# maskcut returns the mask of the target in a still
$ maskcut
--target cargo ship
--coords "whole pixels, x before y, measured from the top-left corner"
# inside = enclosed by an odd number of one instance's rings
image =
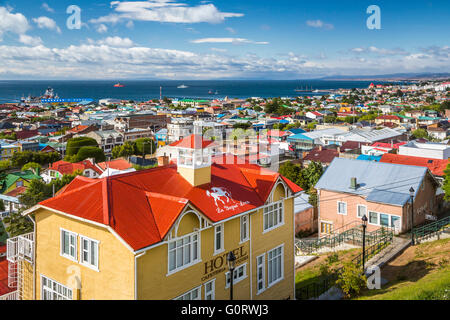
[[[118,83],[113,86],[115,87],[124,87],[126,86],[120,83]]]

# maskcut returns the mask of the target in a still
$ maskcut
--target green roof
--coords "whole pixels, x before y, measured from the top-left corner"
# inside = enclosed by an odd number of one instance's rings
[[[5,192],[8,189],[18,180],[21,178],[25,180],[29,180],[42,179],[42,177],[38,175],[35,175],[32,170],[25,170],[27,171],[9,173],[7,175],[2,188],[0,192],[1,193]]]

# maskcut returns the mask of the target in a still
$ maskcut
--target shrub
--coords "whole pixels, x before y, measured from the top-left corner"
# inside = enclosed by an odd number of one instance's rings
[[[348,299],[358,295],[361,290],[366,284],[367,280],[365,275],[361,271],[361,269],[351,262],[347,262],[344,266],[338,277],[337,283],[344,293]]]

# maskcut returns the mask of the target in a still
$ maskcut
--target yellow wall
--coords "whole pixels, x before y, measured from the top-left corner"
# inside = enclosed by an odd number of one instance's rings
[[[262,299],[294,299],[294,250],[293,199],[286,199],[284,203],[284,224],[276,229],[263,233],[263,209],[258,210],[251,213],[250,227],[251,247],[250,249],[250,240],[240,244],[240,216],[224,223],[224,235],[225,251],[214,256],[214,227],[212,226],[201,231],[201,261],[196,264],[172,274],[168,275],[168,244],[166,243],[149,250],[146,254],[138,258],[137,266],[138,282],[138,299],[160,299],[164,300],[173,299],[201,285],[201,298],[204,299],[205,291],[204,285],[215,278],[215,300],[228,300],[230,294],[229,289],[225,289],[225,274],[228,270],[226,256],[232,249],[238,258],[236,267],[247,262],[247,278],[234,285],[234,299],[239,300]],[[267,272],[267,252],[284,243],[284,279],[259,295],[256,294],[256,257],[266,252],[265,262],[266,266],[266,288],[268,279]],[[194,231],[192,220],[184,217],[178,230],[183,230],[183,234]],[[274,199],[284,195],[284,189],[281,185],[274,191]],[[216,258],[217,269],[211,269]],[[252,279],[252,291],[250,287],[250,279]]]
[[[36,213],[36,223],[37,227],[36,244],[36,299],[41,299],[41,274],[66,286],[73,287],[75,282],[71,280],[71,276],[79,275],[81,282],[81,299],[85,300],[96,299],[134,299],[134,256],[115,236],[105,229],[58,214],[40,208]],[[60,227],[68,230],[90,238],[99,241],[99,272],[60,255]],[[77,251],[79,259],[80,246],[78,237]]]
[[[210,166],[202,168],[196,169],[186,168],[178,166],[178,171],[183,177],[185,179],[193,186],[197,186],[209,183],[211,182],[211,168]]]

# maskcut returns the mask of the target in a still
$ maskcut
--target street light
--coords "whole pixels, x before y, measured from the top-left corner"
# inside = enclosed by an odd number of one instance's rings
[[[362,225],[363,229],[363,245],[362,262],[363,272],[365,272],[365,235],[368,219],[365,213],[361,219],[363,223]]]
[[[235,265],[236,258],[232,251],[231,250],[227,256],[227,259],[228,265],[230,272],[230,300],[233,300],[233,280]]]
[[[409,191],[410,192],[411,208],[411,237],[412,245],[414,245],[414,235],[413,231],[414,223],[414,208],[413,203],[414,205],[414,200],[415,190],[411,187]]]

